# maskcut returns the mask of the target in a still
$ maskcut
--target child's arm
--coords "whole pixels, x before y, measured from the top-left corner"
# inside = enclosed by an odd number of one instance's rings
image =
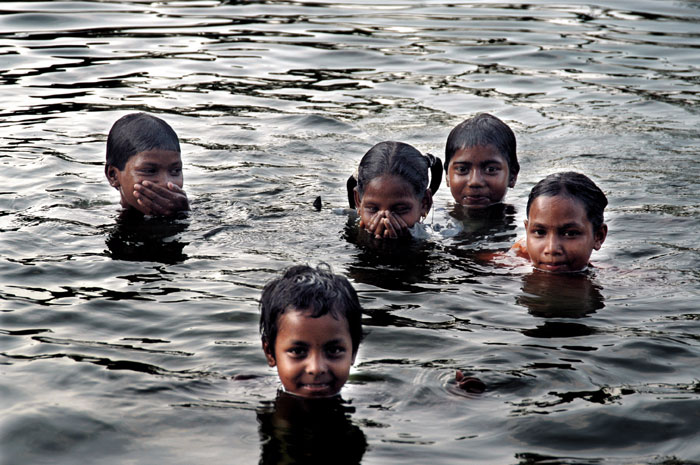
[[[511,247],[510,251],[514,252],[516,256],[521,258],[530,259],[527,249],[527,243],[525,238],[521,238]]]
[[[134,196],[140,204],[148,210],[148,214],[157,215],[169,216],[181,211],[189,210],[189,203],[185,192],[178,186],[168,181],[167,187],[147,181],[142,182],[134,185],[135,191]]]
[[[492,262],[513,263],[509,261],[503,262],[510,257],[517,256],[515,257],[523,258],[529,261],[530,259],[527,249],[526,238],[521,238],[515,242],[511,248],[507,252],[499,251],[481,251],[476,253],[476,257],[479,261],[486,262]]]

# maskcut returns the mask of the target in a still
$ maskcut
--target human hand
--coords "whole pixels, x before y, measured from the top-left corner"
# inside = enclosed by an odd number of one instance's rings
[[[181,211],[189,210],[189,203],[186,195],[183,189],[171,182],[164,186],[148,181],[144,181],[134,185],[134,196],[139,204],[143,207],[145,213],[149,215],[156,215],[169,216]]]
[[[358,226],[363,229],[378,239],[382,238],[384,234],[384,225],[382,220],[384,219],[386,212],[384,211],[378,211],[371,216],[368,223],[366,225],[362,217]]]
[[[396,238],[408,235],[409,233],[409,228],[403,219],[397,215],[388,211],[384,210],[376,213],[371,217],[368,224],[365,224],[363,220],[360,220],[360,227],[363,228],[377,239],[388,238]]]
[[[409,235],[409,228],[403,219],[399,216],[393,213],[387,212],[385,216],[382,220],[384,227],[384,233],[383,237],[388,238],[397,238],[403,236]]]
[[[468,377],[464,376],[460,370],[456,370],[456,380],[459,388],[468,392],[473,393],[483,393],[486,389],[486,385],[482,381],[477,378],[473,377]]]

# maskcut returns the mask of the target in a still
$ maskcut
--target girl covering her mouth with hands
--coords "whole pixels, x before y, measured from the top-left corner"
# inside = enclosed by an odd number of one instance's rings
[[[360,162],[357,173],[349,178],[347,184],[349,204],[351,208],[356,208],[360,217],[360,227],[378,239],[404,237],[409,235],[412,227],[426,217],[432,206],[432,197],[439,187],[442,177],[442,164],[440,159],[429,154],[424,155],[410,145],[402,142],[385,141],[375,145],[365,154]]]

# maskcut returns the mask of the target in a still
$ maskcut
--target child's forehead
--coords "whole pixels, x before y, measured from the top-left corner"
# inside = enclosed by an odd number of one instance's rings
[[[365,188],[365,192],[370,191],[376,191],[382,195],[401,196],[413,196],[413,188],[410,182],[406,179],[399,175],[393,174],[382,174],[371,179]]]
[[[149,163],[157,162],[160,163],[172,163],[181,162],[181,153],[178,151],[156,148],[153,148],[135,153],[129,157],[129,160],[133,160],[134,162]]]
[[[507,162],[509,158],[507,154],[500,150],[500,148],[494,143],[487,142],[485,143],[479,143],[461,146],[456,149],[453,155],[459,154],[478,154],[487,153],[492,156],[494,155],[500,157]]]
[[[346,315],[341,311],[335,311],[317,312],[312,308],[300,308],[290,305],[277,315],[278,328],[280,328],[287,322],[291,320],[302,321],[307,318],[311,319],[311,321],[326,317],[329,317],[338,322],[344,322],[350,325]]]
[[[543,195],[536,197],[533,201],[531,208],[531,215],[534,216],[543,214],[557,216],[563,219],[568,218],[575,218],[588,223],[586,204],[580,199],[567,193],[560,193],[555,195]]]

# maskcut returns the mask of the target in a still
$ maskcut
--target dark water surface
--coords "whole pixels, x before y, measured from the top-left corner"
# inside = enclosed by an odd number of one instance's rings
[[[281,450],[302,463],[435,464],[648,464],[700,462],[700,212],[698,147],[700,140],[700,2],[608,0],[583,4],[537,0],[529,3],[368,1],[182,1],[1,2],[0,7],[0,464],[151,463],[279,463]],[[522,171],[500,221],[468,219],[460,235],[435,234],[397,256],[359,241],[346,207],[345,180],[366,150],[380,140],[401,140],[442,157],[446,135],[455,124],[481,110],[503,118],[517,133]],[[257,299],[263,284],[288,265],[322,260],[350,278],[362,298],[367,334],[343,397],[350,403],[319,408],[276,397],[277,377],[264,361],[257,330]],[[484,262],[479,252],[506,248],[523,233],[524,203],[532,185],[547,174],[567,169],[586,172],[609,194],[608,241],[592,256],[597,269],[588,276],[544,276],[526,267]],[[158,114],[173,126],[182,140],[186,188],[194,209],[185,220],[132,222],[119,218],[118,197],[102,174],[106,135],[114,120],[133,110]],[[436,229],[456,223],[449,189],[440,189],[430,221]],[[453,384],[455,369],[480,377],[489,386],[484,394],[463,394]],[[320,212],[311,205],[319,194],[324,202]]]

